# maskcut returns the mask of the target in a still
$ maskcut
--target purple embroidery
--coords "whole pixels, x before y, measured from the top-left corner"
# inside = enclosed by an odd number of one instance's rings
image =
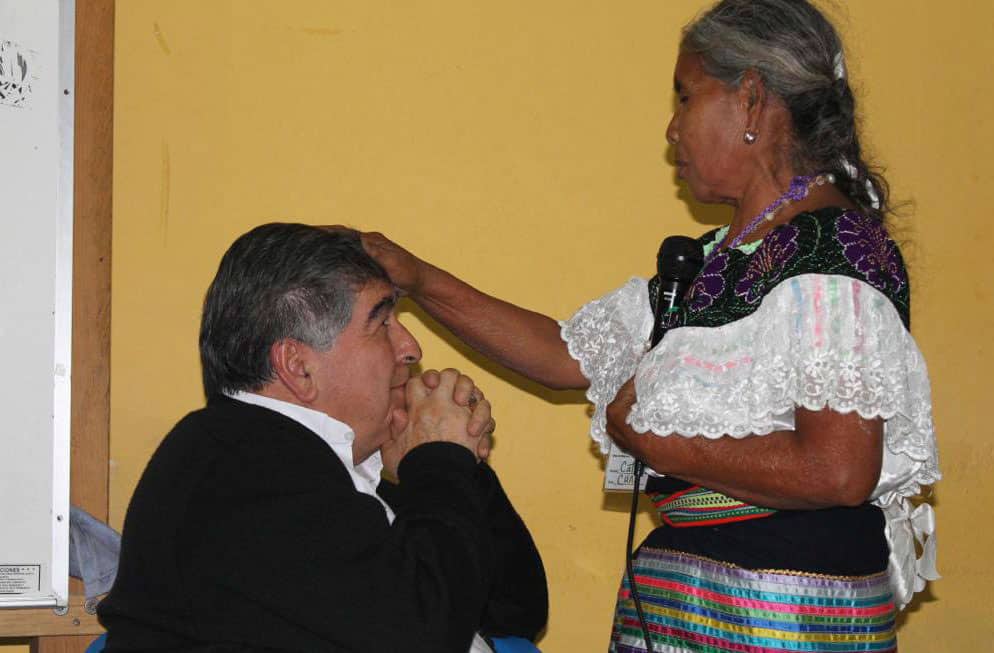
[[[728,264],[729,255],[726,251],[722,251],[707,263],[695,280],[688,292],[687,299],[690,312],[698,312],[712,305],[725,289],[725,282],[723,274]]]
[[[901,290],[908,282],[896,245],[888,236],[882,225],[855,212],[846,212],[837,221],[837,239],[843,246],[843,252],[846,258],[867,280],[873,286],[882,290],[890,288],[895,292]]]
[[[763,239],[762,243],[750,258],[746,271],[736,286],[735,293],[749,304],[753,304],[761,300],[767,288],[775,284],[782,275],[786,264],[798,251],[796,240],[799,230],[794,225],[788,224],[775,229]]]

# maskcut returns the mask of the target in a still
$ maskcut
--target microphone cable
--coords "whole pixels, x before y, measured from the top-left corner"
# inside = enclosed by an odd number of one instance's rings
[[[702,246],[694,239],[683,236],[671,236],[663,240],[657,255],[657,276],[658,284],[652,332],[650,339],[650,350],[660,343],[666,331],[662,323],[664,313],[676,310],[681,303],[690,284],[701,270],[703,259]],[[634,477],[626,547],[626,571],[630,592],[643,635],[647,653],[656,653],[641,602],[633,568],[635,522],[637,514],[641,480],[644,470],[644,461],[634,458]],[[671,284],[669,290],[664,292],[664,278]]]
[[[644,470],[644,465],[641,460],[635,459],[634,469],[635,479],[633,485],[632,498],[626,548],[626,571],[628,578],[630,593],[634,603],[648,653],[654,653],[655,649],[651,640],[648,625],[644,614],[635,579],[632,562],[635,554],[633,550],[635,523],[640,492],[640,480]]]
[[[633,569],[633,560],[635,556],[634,545],[634,532],[640,494],[641,478],[644,472],[644,462],[640,459],[634,458],[634,477],[626,546],[626,572],[628,577],[629,589],[643,634],[647,653],[654,653],[655,649],[650,637],[650,633],[641,602]],[[661,319],[663,302],[660,289],[660,294],[657,298],[652,335],[650,341],[652,348],[662,339]]]

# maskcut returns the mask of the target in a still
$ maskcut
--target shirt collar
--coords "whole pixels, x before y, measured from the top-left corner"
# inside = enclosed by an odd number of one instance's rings
[[[350,426],[322,412],[297,404],[253,393],[240,391],[227,395],[234,399],[270,409],[292,419],[312,431],[333,448],[337,445],[347,444],[351,447],[354,440],[354,432]]]

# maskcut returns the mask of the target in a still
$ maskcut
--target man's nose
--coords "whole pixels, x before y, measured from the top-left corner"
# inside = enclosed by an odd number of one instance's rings
[[[418,343],[414,337],[403,324],[398,321],[393,325],[396,327],[394,335],[394,350],[399,364],[412,365],[421,360],[422,352]]]

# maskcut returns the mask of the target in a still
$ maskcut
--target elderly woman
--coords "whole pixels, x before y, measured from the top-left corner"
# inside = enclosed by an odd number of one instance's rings
[[[366,235],[366,246],[416,302],[475,349],[530,378],[553,388],[586,388],[595,408],[591,433],[606,452],[611,439],[655,470],[647,486],[664,523],[639,548],[633,566],[645,624],[640,626],[627,577],[621,587],[611,644],[613,651],[896,651],[894,615],[935,573],[930,507],[925,503],[913,512],[908,498],[939,479],[925,363],[909,332],[909,283],[899,249],[886,233],[887,185],[864,161],[856,128],[855,105],[837,32],[818,10],[804,0],[722,0],[685,29],[673,78],[679,102],[666,133],[681,177],[698,200],[734,206],[731,224],[700,236],[705,261],[679,311],[665,315],[668,334],[646,353],[659,282],[636,279],[585,306],[563,323],[487,296],[375,234]],[[924,550],[916,561],[915,536]]]

